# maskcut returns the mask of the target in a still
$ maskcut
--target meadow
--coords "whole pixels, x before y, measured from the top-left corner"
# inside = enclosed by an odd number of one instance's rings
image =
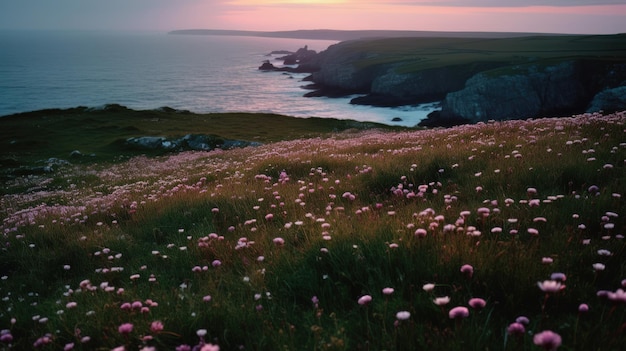
[[[342,43],[348,52],[364,53],[363,58],[357,61],[356,66],[362,69],[382,64],[396,64],[398,72],[402,74],[449,66],[468,69],[479,64],[497,67],[508,67],[509,71],[517,66],[531,64],[551,64],[565,60],[593,60],[613,62],[623,62],[626,54],[626,42],[622,33],[615,35],[563,35],[533,36],[502,38],[439,38],[435,37],[389,38],[358,40]],[[501,68],[503,74],[508,71]]]
[[[0,256],[0,349],[89,350],[486,350],[621,350],[626,342],[626,244],[624,240],[626,179],[626,112],[607,115],[589,114],[569,117],[482,123],[445,129],[342,128],[335,130],[293,132],[286,140],[263,140],[262,146],[228,150],[103,158],[63,165],[53,173],[6,178],[0,203],[3,220]],[[258,141],[260,131],[273,129],[261,123],[238,129],[240,139]],[[62,156],[75,147],[64,144]],[[27,159],[37,159],[32,147]],[[191,125],[180,133],[197,130]]]

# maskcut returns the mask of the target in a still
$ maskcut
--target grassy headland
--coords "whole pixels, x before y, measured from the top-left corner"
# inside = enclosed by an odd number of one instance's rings
[[[123,160],[67,165],[51,175],[24,176],[7,183],[8,188],[25,187],[23,192],[2,195],[3,237],[0,255],[0,348],[98,349],[155,347],[160,350],[204,343],[218,344],[222,350],[532,350],[548,338],[567,350],[620,350],[626,341],[626,244],[624,240],[626,179],[625,113],[469,125],[439,130],[369,130],[332,133],[336,127],[310,130],[276,123],[277,116],[267,116],[268,123],[230,125],[230,116],[211,122],[172,117],[165,130],[156,116],[103,120],[90,139],[106,146],[119,137],[103,136],[105,130],[122,130],[123,136],[206,132],[243,139],[265,134],[262,146],[211,152],[184,152],[153,157],[137,156]],[[62,151],[84,149],[84,153],[100,151],[72,145],[72,118],[67,117],[53,135],[68,130]],[[312,123],[305,128],[320,128],[317,121],[297,120],[292,123]],[[53,133],[38,134],[42,142]],[[282,132],[288,140],[277,141]]]
[[[372,123],[322,118],[295,118],[272,114],[232,113],[199,114],[165,108],[157,110],[147,110],[139,111],[116,105],[108,105],[100,110],[82,107],[64,110],[57,109],[30,112],[0,118],[0,178],[4,179],[16,173],[27,174],[49,163],[48,159],[65,160],[77,163],[112,162],[147,153],[152,156],[165,153],[161,150],[138,150],[123,143],[129,138],[147,136],[175,138],[190,134],[199,134],[210,135],[220,138],[262,143],[311,137],[326,133],[355,129],[383,128],[392,130],[401,128]],[[1,193],[9,191],[4,187]]]

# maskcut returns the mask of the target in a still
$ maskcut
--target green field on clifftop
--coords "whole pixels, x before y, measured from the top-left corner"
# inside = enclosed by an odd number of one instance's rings
[[[478,63],[503,63],[512,65],[547,60],[581,58],[616,60],[626,60],[626,35],[575,35],[533,36],[526,37],[489,39],[481,38],[389,38],[357,40],[340,44],[348,51],[368,53],[367,57],[358,61],[357,66],[363,68],[374,65],[395,63],[399,64],[398,70],[403,73],[454,65],[464,65]]]

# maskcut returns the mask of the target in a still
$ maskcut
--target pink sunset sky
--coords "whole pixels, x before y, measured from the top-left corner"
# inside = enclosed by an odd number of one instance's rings
[[[343,29],[347,30],[374,29],[443,31],[487,31],[603,34],[626,33],[626,0],[393,0],[387,1],[363,0],[111,0],[101,1],[67,0],[44,1],[36,0],[2,0],[0,4],[0,29],[156,30],[165,31],[180,29],[230,29],[267,31],[305,29]]]

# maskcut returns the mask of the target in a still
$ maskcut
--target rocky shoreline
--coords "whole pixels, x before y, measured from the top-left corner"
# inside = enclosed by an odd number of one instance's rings
[[[569,52],[546,58],[503,56],[501,60],[478,60],[438,65],[421,69],[407,69],[412,63],[410,59],[396,60],[386,57],[384,51],[368,49],[368,40],[339,42],[318,53],[304,48],[277,59],[284,64],[278,68],[267,60],[259,69],[266,71],[279,71],[297,73],[308,73],[305,97],[344,97],[357,94],[361,96],[352,99],[351,104],[392,107],[441,101],[442,109],[431,114],[421,125],[426,126],[447,126],[493,120],[523,119],[603,111],[609,113],[626,109],[626,47],[614,47],[610,57],[597,53],[593,55],[574,55]],[[623,36],[605,36],[599,39],[583,36],[573,40],[601,40],[622,42]]]

